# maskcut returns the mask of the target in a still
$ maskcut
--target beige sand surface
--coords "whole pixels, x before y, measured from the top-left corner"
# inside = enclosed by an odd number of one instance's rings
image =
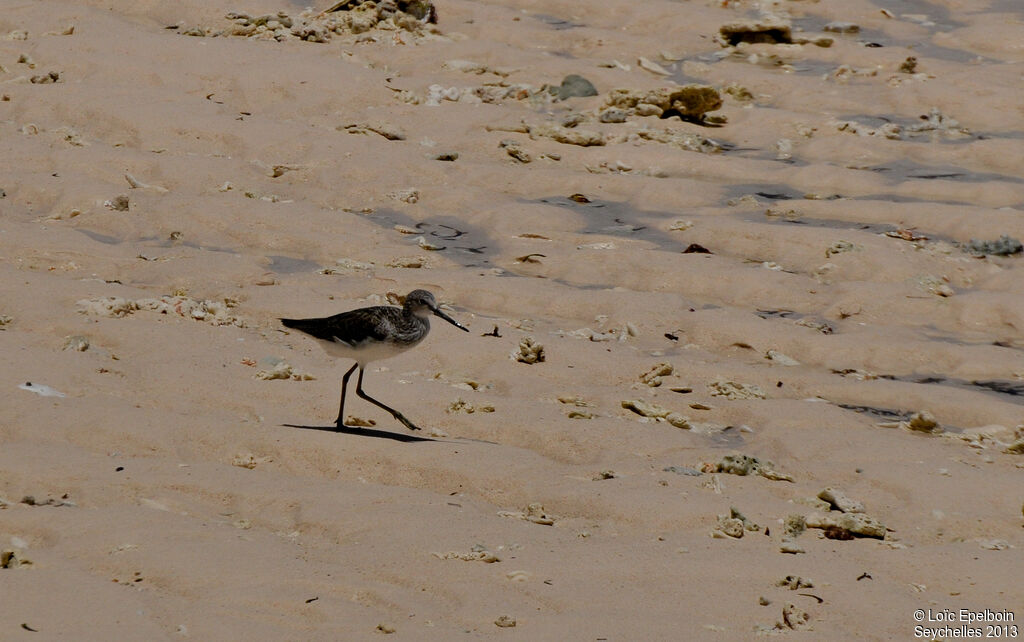
[[[0,640],[354,640],[358,639],[741,640],[767,634],[804,639],[914,639],[915,609],[1011,610],[1024,637],[1024,455],[1012,453],[1024,416],[1024,273],[1019,256],[973,256],[961,247],[971,239],[1024,238],[1024,13],[1018,1],[947,0],[554,2],[442,0],[437,26],[382,24],[357,34],[343,29],[322,43],[272,36],[224,15],[286,12],[299,26],[301,5],[279,2],[18,1],[0,11],[0,549]],[[350,395],[349,413],[377,423],[372,431],[329,431],[343,364],[275,319],[322,315],[381,302],[419,287],[430,289],[472,333],[439,322],[420,348],[367,370],[366,389],[426,428],[416,441],[387,414]],[[625,123],[597,122],[612,89],[651,90],[689,81],[722,89],[724,125],[629,114]],[[822,512],[818,492],[838,487],[886,527],[884,538],[832,539],[816,527],[786,542],[785,519]],[[790,24],[796,39],[832,38],[832,44],[719,44],[718,27],[765,13]],[[739,453],[769,461],[792,482],[714,472],[722,458]],[[582,147],[542,135],[574,114],[605,145]],[[540,88],[569,74],[584,75],[600,94],[557,101]],[[734,539],[717,528],[732,506],[761,528]],[[509,357],[526,336],[544,345],[545,361],[526,365]],[[920,411],[932,413],[942,432],[912,432],[904,422]],[[670,420],[640,417],[621,403],[655,403]],[[259,380],[279,359],[293,367],[292,380]],[[640,378],[660,362],[674,367],[655,387]],[[821,32],[831,20],[856,23],[859,33]],[[651,139],[658,138],[722,148],[707,154]],[[66,337],[85,337],[87,350],[65,349]],[[778,583],[789,575],[812,583],[792,590]],[[739,400],[715,393],[727,389],[755,392]],[[447,410],[460,398],[478,411]]]

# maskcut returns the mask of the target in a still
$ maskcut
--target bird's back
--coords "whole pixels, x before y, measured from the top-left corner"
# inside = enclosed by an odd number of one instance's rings
[[[355,347],[370,341],[386,341],[395,319],[401,317],[401,309],[390,306],[376,306],[349,311],[327,317],[306,319],[281,319],[282,325],[297,330],[320,340],[330,342],[342,342]]]

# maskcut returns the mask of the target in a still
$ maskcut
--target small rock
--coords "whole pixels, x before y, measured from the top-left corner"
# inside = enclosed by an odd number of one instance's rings
[[[776,471],[772,462],[745,455],[726,455],[719,463],[711,467],[711,471],[705,472],[719,472],[744,476],[755,473],[768,479],[780,481],[793,481],[792,477]]]
[[[1004,449],[1003,452],[1007,454],[1024,454],[1024,435],[1023,437],[1018,438]]]
[[[884,539],[886,532],[885,525],[877,520],[863,513],[838,513],[811,514],[805,517],[806,525],[811,528],[828,529],[836,536],[831,539],[840,539],[838,529],[860,536]]]
[[[493,553],[482,548],[479,550],[474,550],[466,553],[462,553],[451,551],[444,553],[435,552],[431,554],[440,559],[445,560],[455,559],[465,561],[480,561],[486,563],[495,563],[501,561],[499,557]]]
[[[386,194],[389,198],[411,204],[418,202],[420,194],[418,190],[414,188],[409,188],[392,191]]]
[[[507,145],[502,145],[505,149],[507,154],[516,160],[524,164],[532,162],[532,156],[527,152],[517,145],[513,144],[509,144]]]
[[[742,538],[744,534],[743,522],[736,518],[727,517],[721,514],[718,519],[717,530],[733,538]]]
[[[699,121],[703,119],[706,113],[721,108],[722,98],[718,90],[709,85],[690,84],[682,86],[666,87],[653,90],[614,89],[610,92],[606,101],[606,106],[626,110],[632,110],[639,115],[664,117],[677,115],[685,119]]]
[[[521,339],[517,350],[512,352],[511,356],[513,360],[528,364],[533,364],[545,361],[544,346],[538,343],[531,337],[528,336]]]
[[[662,377],[673,374],[674,369],[672,365],[668,363],[659,363],[650,370],[640,376],[640,381],[645,384],[651,387],[659,387],[662,383]]]
[[[790,367],[795,366],[799,366],[800,362],[782,353],[775,350],[768,350],[765,355],[765,358],[781,365]]]
[[[1006,256],[1018,254],[1024,251],[1024,246],[1019,240],[1002,234],[999,239],[992,241],[988,241],[971,239],[962,249],[967,252],[977,256],[993,255],[998,256]]]
[[[401,128],[382,121],[370,123],[352,124],[337,127],[353,134],[365,134],[369,132],[375,133],[390,141],[401,141],[406,139],[407,135]]]
[[[740,43],[750,43],[789,44],[793,43],[791,28],[789,24],[781,19],[769,16],[759,20],[738,22],[722,25],[719,30],[720,40],[724,46],[734,46]]]
[[[792,554],[802,554],[807,552],[803,548],[794,542],[787,540],[783,540],[781,544],[779,549],[781,553]]]
[[[804,517],[799,514],[791,514],[784,519],[784,531],[787,537],[796,538],[804,532],[806,528],[806,523]]]
[[[927,411],[919,411],[912,416],[909,420],[901,423],[905,428],[910,430],[932,434],[940,433],[944,431],[931,413]]]
[[[624,110],[616,108],[608,108],[598,114],[598,120],[603,123],[624,123],[627,119],[628,113]]]
[[[777,581],[776,586],[783,587],[793,590],[798,590],[811,588],[815,587],[811,579],[793,575],[788,575]]]
[[[511,628],[516,626],[516,620],[514,617],[506,615],[501,615],[494,622],[496,626],[503,628]]]
[[[832,21],[823,26],[823,31],[837,33],[859,33],[860,29],[859,25],[847,22]]]
[[[670,472],[686,476],[700,476],[704,474],[701,470],[685,466],[679,466],[673,465],[663,468],[663,471]]]
[[[570,74],[565,77],[559,87],[548,87],[548,91],[559,100],[565,100],[572,97],[585,97],[598,95],[598,92],[593,84],[585,78],[576,74]]]
[[[691,427],[688,418],[677,413],[652,403],[641,400],[622,400],[621,406],[645,417],[659,419],[663,419],[675,427],[683,429],[690,429]]]
[[[90,347],[90,343],[87,337],[79,335],[73,335],[65,338],[63,350],[69,350],[81,352],[85,351]]]
[[[644,57],[639,57],[637,61],[638,66],[643,69],[652,73],[663,76],[670,76],[671,72],[666,69],[662,66]]]
[[[117,196],[113,199],[104,202],[104,205],[108,208],[117,211],[129,211],[129,200],[127,195],[122,194]]]
[[[384,634],[391,634],[395,633],[397,629],[392,625],[388,623],[379,623],[376,628],[376,632]]]
[[[573,128],[586,120],[585,116],[580,113],[573,112],[563,116],[560,122],[561,126],[568,128]]]
[[[598,132],[570,129],[551,123],[542,123],[530,127],[529,132],[532,138],[537,136],[549,138],[563,144],[568,144],[586,147],[593,146],[604,146],[606,142],[604,135]]]
[[[794,630],[806,630],[810,628],[810,615],[792,603],[787,603],[783,609],[783,624],[787,627]]]
[[[864,505],[860,502],[853,500],[848,497],[841,491],[831,487],[827,487],[817,494],[819,498],[827,502],[833,507],[838,510],[845,513],[863,513],[865,509]]]
[[[762,389],[755,385],[751,384],[745,384],[719,378],[708,384],[711,396],[720,396],[731,400],[750,399],[765,399],[766,395]]]

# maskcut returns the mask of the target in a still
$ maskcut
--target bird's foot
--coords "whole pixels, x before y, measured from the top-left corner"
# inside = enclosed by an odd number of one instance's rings
[[[396,412],[393,416],[410,430],[415,431],[420,430],[420,428],[414,424],[401,414]]]

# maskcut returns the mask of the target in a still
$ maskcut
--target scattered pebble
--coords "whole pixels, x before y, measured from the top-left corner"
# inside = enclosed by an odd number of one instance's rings
[[[765,358],[781,365],[790,367],[795,366],[799,366],[800,362],[782,353],[775,350],[768,350],[765,355]]]
[[[761,19],[730,23],[721,26],[719,30],[719,41],[724,46],[734,46],[740,43],[750,43],[789,44],[793,43],[791,27],[789,23],[773,16],[766,16]]]
[[[792,603],[787,603],[782,610],[783,620],[781,624],[790,629],[795,630],[807,630],[811,628],[809,614]]]
[[[1000,539],[980,539],[978,542],[981,549],[988,550],[996,551],[1010,549],[1010,545],[1006,540]]]
[[[641,68],[649,72],[662,76],[670,76],[672,73],[659,64],[644,57],[639,57],[636,64]]]
[[[630,114],[663,118],[674,115],[684,119],[698,121],[703,120],[707,112],[718,110],[722,105],[722,98],[717,89],[709,85],[689,84],[675,87],[665,87],[653,90],[639,90],[620,88],[611,91],[606,100],[607,107],[620,109]]]
[[[571,129],[551,123],[542,123],[529,126],[530,138],[541,137],[549,138],[560,143],[586,147],[593,146],[603,146],[607,142],[605,137],[602,133],[573,128]]]
[[[424,267],[428,264],[426,258],[421,256],[415,256],[413,257],[397,257],[386,264],[386,267],[415,269]]]
[[[35,84],[54,84],[62,81],[61,72],[51,71],[45,74],[35,75],[30,77],[30,83]]]
[[[720,396],[731,400],[752,399],[765,399],[766,395],[762,389],[756,385],[739,383],[721,378],[718,378],[708,384],[711,396]]]
[[[232,466],[244,468],[251,470],[256,468],[260,464],[272,462],[274,460],[269,457],[258,457],[251,453],[235,455],[230,462]]]
[[[400,128],[382,121],[368,123],[355,123],[337,127],[337,129],[346,131],[351,134],[360,134],[375,133],[391,141],[399,141],[406,140],[407,137],[404,131]]]
[[[233,325],[245,328],[245,322],[229,312],[237,303],[232,299],[225,299],[221,301],[197,300],[182,295],[164,296],[157,298],[147,298],[131,300],[120,297],[105,297],[78,300],[77,305],[80,313],[98,316],[115,317],[122,317],[140,310],[153,311],[163,314],[176,314],[180,316],[206,322],[215,325]]]
[[[511,353],[511,358],[516,361],[528,364],[533,364],[545,361],[544,347],[532,338],[528,336],[521,339],[517,349]]]
[[[83,352],[87,350],[90,346],[90,342],[87,337],[79,335],[65,337],[65,338],[62,350],[69,350]]]
[[[701,470],[685,466],[679,466],[674,465],[663,468],[664,471],[686,476],[700,476],[704,474]]]
[[[420,194],[418,190],[414,188],[408,188],[391,191],[387,193],[386,196],[392,199],[411,204],[415,204],[419,200]]]
[[[725,473],[743,476],[756,474],[774,481],[786,481],[793,482],[793,477],[776,471],[772,462],[741,454],[724,456],[721,461],[713,465],[705,463],[704,472],[712,472]]]
[[[166,193],[170,190],[161,186],[144,183],[135,178],[132,174],[126,173],[124,177],[131,189],[147,189],[159,193]],[[80,142],[77,146],[81,146]],[[127,204],[125,206],[127,209]]]
[[[823,26],[823,31],[829,32],[853,34],[860,32],[860,28],[857,24],[846,22],[832,21]]]
[[[50,387],[42,384],[34,384],[31,382],[26,382],[26,383],[19,385],[18,388],[32,392],[44,397],[65,397],[65,394]]]
[[[942,428],[938,423],[934,416],[929,412],[924,410],[916,413],[906,421],[899,422],[901,427],[913,431],[935,434],[943,432]]]
[[[776,582],[776,586],[780,587],[784,587],[794,591],[797,590],[813,588],[814,584],[811,579],[793,575],[788,575]]]
[[[662,385],[662,377],[673,374],[674,369],[672,365],[668,363],[659,363],[640,376],[640,381],[645,384],[651,387],[657,387]]]
[[[1005,235],[1001,235],[998,240],[988,241],[971,239],[968,243],[963,246],[964,251],[977,256],[984,256],[988,255],[1001,256],[1007,256],[1019,254],[1024,252],[1024,246],[1018,239]]]
[[[115,211],[129,211],[129,200],[127,195],[121,194],[110,200],[104,201],[104,206]]]
[[[827,487],[818,493],[818,498],[829,503],[831,507],[841,512],[848,513],[863,513],[865,509],[864,505],[860,502],[847,497],[842,491],[832,487]]]
[[[11,569],[23,566],[28,566],[33,565],[31,561],[21,556],[17,551],[9,549],[0,551],[0,569]]]
[[[543,525],[553,525],[555,521],[554,517],[547,514],[541,504],[537,503],[530,503],[525,511],[500,511],[496,514],[503,517],[510,517],[524,520]]]
[[[805,523],[810,528],[825,529],[833,535],[830,539],[847,539],[846,533],[856,536],[884,539],[886,532],[885,524],[863,513],[840,513],[832,512],[812,514],[805,517]]]
[[[688,418],[675,412],[662,407],[656,404],[639,399],[634,400],[624,400],[620,403],[623,408],[631,410],[641,416],[666,421],[677,428],[686,429],[692,428]]]
[[[530,163],[533,159],[531,155],[521,147],[513,141],[509,140],[505,140],[500,142],[499,147],[504,148],[507,154],[514,159],[522,163]]]
[[[628,113],[624,110],[616,108],[609,108],[602,111],[598,114],[598,121],[604,123],[625,123],[628,117]]]
[[[301,381],[316,380],[313,375],[296,371],[291,365],[283,361],[279,361],[270,368],[257,371],[254,377],[259,380],[290,380]]]
[[[345,426],[364,427],[372,427],[376,426],[376,420],[363,418],[352,415],[348,415],[345,419]]]
[[[476,406],[460,398],[450,403],[445,412],[451,413],[462,412],[468,414],[472,414],[476,412],[487,413],[493,413],[496,409],[490,405],[484,405]]]
[[[547,87],[547,91],[559,100],[565,100],[572,97],[585,97],[598,95],[598,92],[594,85],[587,79],[577,74],[571,74],[566,76],[558,87]]]
[[[730,507],[730,513],[727,515],[719,515],[716,530],[732,538],[738,539],[743,537],[745,531],[750,531],[755,532],[760,530],[760,526],[750,521],[734,507]]]
[[[938,108],[933,107],[925,114],[918,116],[921,122],[907,127],[906,131],[911,134],[918,133],[928,133],[934,137],[961,138],[972,135],[969,130],[960,126],[956,120],[941,113]]]
[[[801,535],[806,529],[806,522],[804,516],[799,514],[789,514],[784,521],[784,532],[786,537],[795,538]]]
[[[506,615],[501,615],[494,622],[496,626],[503,628],[511,628],[516,626],[516,618]]]
[[[440,251],[446,249],[446,246],[441,246],[433,243],[429,241],[423,236],[419,236],[416,240],[418,246],[422,249],[428,251]]]
[[[432,555],[443,560],[449,560],[456,559],[464,561],[480,561],[486,563],[493,563],[501,561],[499,557],[490,551],[484,550],[476,550],[463,553],[452,551],[442,553],[433,551]]]

